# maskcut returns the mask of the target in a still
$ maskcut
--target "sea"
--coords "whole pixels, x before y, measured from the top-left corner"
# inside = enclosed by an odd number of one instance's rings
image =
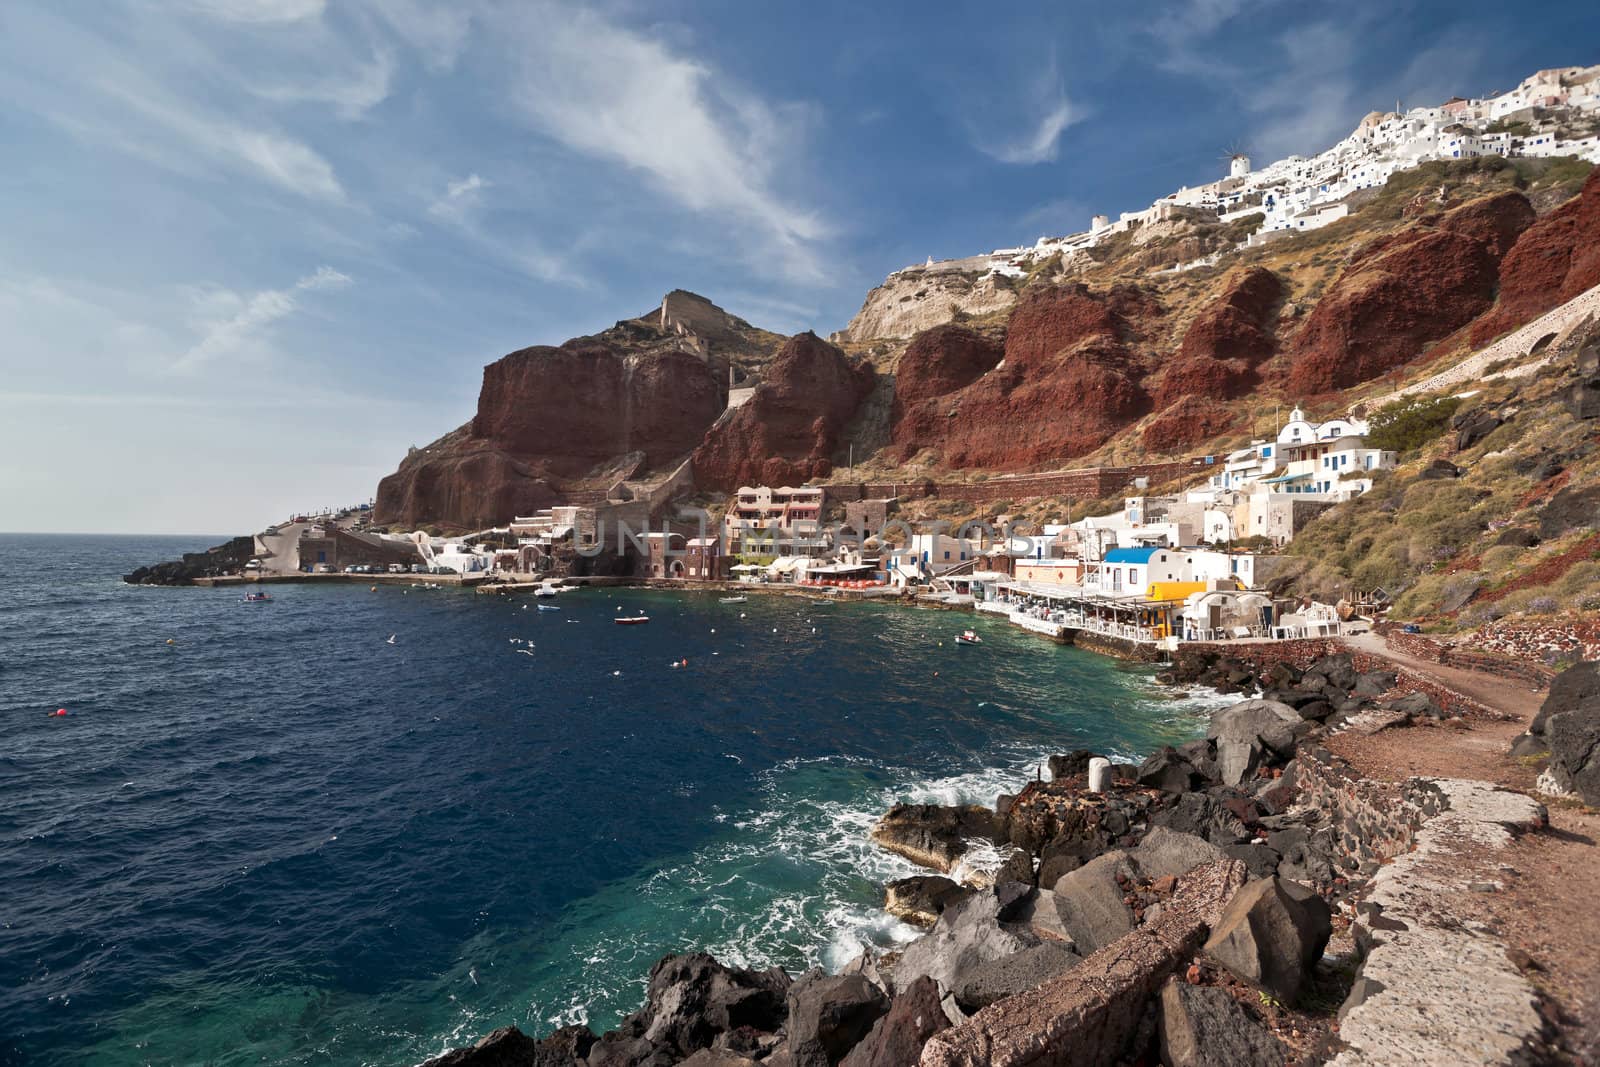
[[[361,583],[273,585],[270,603],[244,603],[238,590],[127,587],[119,575],[222,539],[0,535],[0,1065],[411,1064],[511,1023],[535,1035],[577,1021],[602,1031],[641,1005],[650,966],[664,955],[701,949],[735,965],[838,968],[865,949],[888,950],[917,933],[881,912],[882,884],[916,869],[869,843],[869,827],[895,801],[987,803],[1026,784],[1052,753],[1087,747],[1126,760],[1198,735],[1216,698],[1165,691],[1146,668],[1055,645],[987,617],[764,594],[733,605],[715,594],[602,588],[562,594],[543,612],[532,597]],[[649,625],[614,626],[617,614],[647,613]],[[969,625],[983,636],[981,647],[953,641]]]

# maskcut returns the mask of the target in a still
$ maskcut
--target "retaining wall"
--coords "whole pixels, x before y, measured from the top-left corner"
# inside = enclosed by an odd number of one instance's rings
[[[1382,863],[1410,850],[1423,823],[1444,808],[1444,794],[1431,781],[1413,778],[1402,783],[1364,778],[1347,762],[1322,747],[1302,746],[1296,753],[1294,781],[1300,803],[1320,809],[1329,817],[1334,833],[1334,844],[1346,874],[1372,875]]]

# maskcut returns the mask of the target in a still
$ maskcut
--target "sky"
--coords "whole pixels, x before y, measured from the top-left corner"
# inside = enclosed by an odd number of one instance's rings
[[[1258,163],[1328,147],[1369,111],[1508,89],[1535,69],[1600,62],[1600,4],[1566,0],[1529,6],[1479,2],[1208,0],[982,4],[621,0],[583,5],[524,0],[9,0],[0,6],[0,531],[228,534],[258,529],[295,511],[367,500],[404,454],[470,419],[485,363],[529,344],[554,344],[648,311],[672,288],[694,289],[755,324],[784,333],[840,329],[887,272],[928,258],[963,256],[1083,230],[1091,213],[1137,210],[1176,188],[1221,177],[1229,149],[1246,149]]]

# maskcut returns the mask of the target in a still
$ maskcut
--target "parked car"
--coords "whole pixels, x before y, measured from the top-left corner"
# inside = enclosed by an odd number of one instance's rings
[[[260,558],[251,558],[244,566],[245,571],[257,571],[261,569],[262,565]]]

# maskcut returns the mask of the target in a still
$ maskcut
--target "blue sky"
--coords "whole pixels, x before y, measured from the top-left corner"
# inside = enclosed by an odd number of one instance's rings
[[[1349,3],[1338,6],[1276,0],[1027,4],[629,2],[571,5],[483,0],[11,0],[0,13],[0,530],[223,533],[257,528],[296,509],[366,499],[410,444],[423,444],[471,416],[483,364],[512,349],[594,331],[649,308],[672,287],[695,289],[755,323],[784,332],[840,328],[886,272],[926,258],[969,254],[1083,229],[1091,212],[1136,209],[1178,186],[1217,177],[1226,148],[1242,144],[1260,161],[1326,147],[1372,109],[1507,88],[1537,68],[1597,61],[1600,12],[1593,3]]]

